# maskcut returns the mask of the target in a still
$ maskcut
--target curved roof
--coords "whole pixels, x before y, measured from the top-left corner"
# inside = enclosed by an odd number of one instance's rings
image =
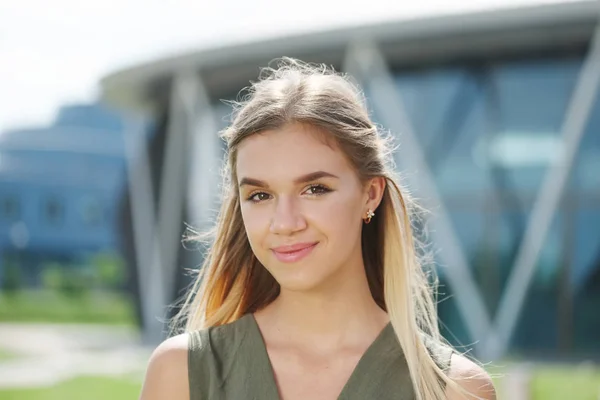
[[[114,72],[101,80],[102,96],[105,101],[121,107],[138,109],[156,101],[158,97],[164,97],[169,79],[179,71],[201,71],[209,91],[221,94],[238,89],[257,76],[256,65],[264,65],[274,58],[288,56],[337,65],[341,64],[346,47],[354,41],[368,39],[377,43],[386,56],[394,62],[409,64],[435,59],[454,58],[475,53],[511,51],[543,47],[554,48],[558,46],[571,47],[575,44],[586,44],[600,20],[600,0],[564,1],[559,3],[507,8],[495,10],[390,22],[305,34],[279,37],[266,40],[202,50],[162,59]]]

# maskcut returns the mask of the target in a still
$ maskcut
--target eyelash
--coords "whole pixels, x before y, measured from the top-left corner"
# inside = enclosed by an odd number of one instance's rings
[[[311,196],[320,196],[328,193],[332,191],[332,190],[321,184],[313,184],[308,187],[305,191],[305,192],[312,189],[317,189],[321,192],[315,193],[310,193]],[[262,194],[268,195],[267,193],[259,191],[251,193],[246,200],[254,203],[258,203],[267,200],[254,200],[255,196]]]

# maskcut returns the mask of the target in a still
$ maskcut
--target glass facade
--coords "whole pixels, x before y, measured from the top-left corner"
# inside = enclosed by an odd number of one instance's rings
[[[38,288],[43,288],[43,272],[48,265],[79,266],[91,263],[94,255],[108,253],[120,256],[120,240],[116,214],[119,198],[125,190],[125,164],[123,141],[122,117],[98,104],[63,106],[51,125],[44,127],[30,127],[0,133],[0,287],[4,281],[4,272],[7,265],[17,266],[23,273],[25,284]]]
[[[563,147],[561,129],[582,64],[583,56],[558,56],[554,58],[499,60],[468,64],[395,71],[395,81],[442,198],[491,318],[495,317],[538,193],[549,167],[559,158]],[[541,251],[534,275],[511,342],[511,350],[517,353],[552,357],[590,351],[600,354],[600,228],[600,99],[596,99],[567,187]],[[439,270],[446,299],[438,305],[446,336],[452,343],[466,345],[482,338],[470,338],[458,311],[443,269]]]

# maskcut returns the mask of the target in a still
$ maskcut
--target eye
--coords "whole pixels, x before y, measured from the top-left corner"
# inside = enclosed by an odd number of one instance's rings
[[[254,192],[256,193],[252,193],[247,199],[248,200],[256,203],[268,200],[270,197],[270,195],[264,192]]]
[[[330,189],[325,186],[321,184],[316,184],[309,186],[309,188],[304,192],[310,195],[322,195],[331,192],[331,189]]]

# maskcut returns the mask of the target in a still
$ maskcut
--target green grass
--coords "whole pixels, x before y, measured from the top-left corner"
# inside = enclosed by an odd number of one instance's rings
[[[575,365],[545,365],[535,364],[533,367],[532,377],[530,383],[530,400],[598,400],[600,395],[600,367],[597,365],[586,368]],[[492,375],[499,399],[504,399],[505,397],[502,392],[503,386],[503,381],[511,372],[512,363],[502,363],[502,368],[497,367],[487,368],[488,372]]]
[[[128,400],[137,399],[139,396],[141,384],[130,380],[101,377],[80,377],[65,382],[49,388],[22,389],[0,390],[0,400],[78,400],[82,399],[89,400]]]
[[[17,357],[15,354],[4,349],[0,348],[0,362],[11,360]]]
[[[20,291],[10,295],[0,292],[0,322],[64,322],[87,323],[122,324],[132,324],[134,320],[133,315],[133,304],[125,294],[104,292],[98,293],[91,293],[79,296],[69,296],[53,291],[41,290],[39,291]]]
[[[567,399],[572,400],[598,400],[600,393],[600,371],[599,367],[587,369],[575,367],[546,367],[537,369],[531,382],[532,398],[536,400],[540,399],[549,400]]]

